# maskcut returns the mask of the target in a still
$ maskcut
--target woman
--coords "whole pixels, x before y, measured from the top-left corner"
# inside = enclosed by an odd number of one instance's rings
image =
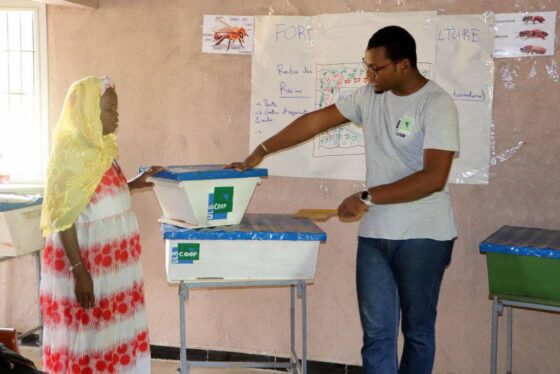
[[[43,346],[43,369],[51,373],[97,373],[101,372],[150,373],[150,353],[144,304],[142,270],[139,256],[141,251],[137,222],[131,209],[130,190],[150,186],[145,180],[162,169],[154,166],[128,183],[115,160],[118,154],[115,132],[118,125],[117,98],[114,83],[108,78],[87,77],[73,84],[69,89],[54,135],[54,144],[49,161],[41,224],[46,240],[43,256],[41,287],[41,305],[44,323]]]

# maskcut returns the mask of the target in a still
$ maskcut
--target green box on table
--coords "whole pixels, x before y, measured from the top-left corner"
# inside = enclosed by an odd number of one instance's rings
[[[510,226],[504,226],[480,243],[480,251],[486,254],[488,271],[489,287],[491,296],[526,302],[532,302],[560,306],[560,231]]]

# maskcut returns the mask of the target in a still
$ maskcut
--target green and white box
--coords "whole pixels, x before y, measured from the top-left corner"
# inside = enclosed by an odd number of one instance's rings
[[[0,257],[7,256],[18,256],[41,250],[44,245],[44,239],[39,226],[40,224],[41,208],[42,198],[30,204],[22,204],[0,203]]]
[[[241,224],[214,228],[191,229],[162,224],[162,234],[165,241],[167,278],[169,282],[174,283],[182,281],[193,282],[220,280],[230,281],[267,280],[314,280],[320,242],[326,241],[326,235],[317,225],[306,219],[295,219],[289,215],[271,214],[246,214]]]
[[[194,166],[167,166],[164,171],[153,176],[148,180],[154,183],[154,189],[162,210],[164,219],[179,221],[192,228],[199,227],[208,227],[237,224],[241,221],[257,184],[262,178],[268,175],[266,169],[252,169],[242,172],[231,169],[223,169],[223,165],[198,165]]]

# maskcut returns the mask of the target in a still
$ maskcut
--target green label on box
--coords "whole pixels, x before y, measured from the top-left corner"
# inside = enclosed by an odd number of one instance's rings
[[[213,208],[213,214],[227,213],[232,212],[233,205],[233,201],[234,187],[215,187],[214,191]]]
[[[194,261],[199,260],[200,252],[200,243],[178,243],[178,264],[187,261]]]

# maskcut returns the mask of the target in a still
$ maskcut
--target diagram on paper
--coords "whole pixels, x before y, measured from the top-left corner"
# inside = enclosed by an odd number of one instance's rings
[[[340,99],[348,96],[367,83],[366,74],[364,69],[361,63],[341,63],[337,64],[316,64],[316,100],[315,104],[317,109],[325,107],[335,103]],[[314,138],[313,157],[354,155],[364,153],[364,145],[363,132],[360,126],[350,123],[330,129]]]

